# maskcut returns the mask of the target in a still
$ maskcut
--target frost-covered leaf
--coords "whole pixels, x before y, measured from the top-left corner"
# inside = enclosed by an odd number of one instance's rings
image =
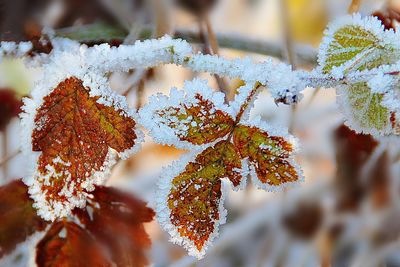
[[[35,124],[32,134],[32,150],[41,152],[38,159],[36,172],[29,192],[34,199],[39,215],[48,220],[53,220],[57,217],[67,216],[73,207],[82,207],[85,203],[87,192],[94,190],[94,185],[102,183],[113,162],[114,151],[123,156],[134,148],[138,136],[135,127],[136,123],[131,114],[120,108],[111,105],[107,105],[101,95],[93,96],[90,88],[84,87],[81,80],[74,77],[70,77],[59,83],[54,90],[44,97],[43,102],[36,112],[34,119]]]
[[[53,224],[41,241],[37,244],[36,251],[36,264],[40,267],[57,267],[61,266],[70,267],[74,266],[87,267],[97,266],[108,267],[113,266],[103,253],[102,248],[96,244],[95,240],[91,237],[87,231],[74,222],[60,221],[53,223]]]
[[[21,107],[22,103],[21,101],[16,95],[15,91],[8,89],[0,89],[0,131],[3,131],[6,127],[12,118],[17,116],[21,111]]]
[[[86,228],[97,240],[103,244],[103,248],[107,250],[111,260],[116,266],[127,267],[131,266],[133,267],[146,266],[148,263],[145,252],[150,247],[151,243],[142,223],[151,222],[154,216],[154,211],[146,206],[144,202],[136,199],[130,195],[122,192],[114,188],[98,186],[89,198],[85,209],[75,209],[74,212]]]
[[[398,46],[400,39],[393,31],[385,31],[384,27],[376,17],[369,17],[363,18],[359,15],[354,15],[351,17],[345,17],[332,24],[328,29],[324,40],[320,50],[319,61],[323,72],[337,78],[341,78],[345,75],[355,75],[354,72],[375,69],[384,65],[388,65],[396,63],[400,58],[400,50]],[[348,83],[338,88],[338,101],[341,105],[349,126],[356,131],[377,135],[384,135],[396,133],[398,126],[398,119],[395,111],[390,110],[390,106],[386,105],[384,99],[386,93],[393,97],[393,92],[387,90],[387,80],[379,76],[367,84],[367,82],[358,82],[354,84]]]
[[[149,102],[140,112],[141,122],[151,133],[158,143],[165,144],[174,145],[182,148],[193,147],[193,145],[202,145],[210,143],[226,135],[232,130],[234,122],[228,107],[224,103],[224,97],[223,93],[213,92],[207,85],[205,81],[195,80],[191,82],[186,82],[184,90],[179,91],[175,89],[171,90],[170,97],[159,95],[152,97]]]
[[[0,258],[9,253],[15,248],[17,244],[23,242],[28,237],[38,231],[43,231],[48,223],[37,215],[36,210],[32,207],[33,201],[29,198],[27,186],[20,180],[15,180],[6,185],[0,187]]]
[[[294,144],[284,136],[272,135],[273,131],[268,131],[265,127],[260,128],[255,126],[239,125],[234,129],[233,140],[234,144],[237,148],[242,158],[247,158],[249,162],[250,168],[253,172],[252,178],[255,184],[261,188],[271,190],[278,188],[289,183],[298,182],[301,178],[301,174],[292,157],[292,153],[294,152]]]
[[[325,74],[333,74],[334,76],[341,77],[350,71],[363,70],[369,70],[385,64],[390,64],[394,63],[400,59],[400,50],[397,48],[399,39],[392,31],[385,31],[380,21],[374,17],[368,17],[362,18],[357,13],[356,15],[345,17],[331,24],[325,34],[326,35],[321,45],[319,57],[319,62],[322,69]]]
[[[389,110],[383,103],[384,96],[380,93],[374,93],[365,81],[351,85],[344,85],[337,88],[338,92],[338,101],[347,120],[347,124],[353,129],[359,132],[376,135],[400,134],[400,122],[398,117],[395,112]]]
[[[228,178],[236,188],[240,185],[243,179],[241,172],[241,161],[238,153],[232,143],[225,141],[220,141],[215,145],[206,149],[187,163],[183,161],[182,167],[173,166],[163,172],[163,178],[161,181],[162,192],[158,203],[158,219],[163,226],[171,235],[174,242],[182,245],[189,250],[189,254],[199,257],[204,256],[206,247],[217,234],[219,225],[225,222],[225,215],[226,211],[223,207],[223,190],[222,178]]]

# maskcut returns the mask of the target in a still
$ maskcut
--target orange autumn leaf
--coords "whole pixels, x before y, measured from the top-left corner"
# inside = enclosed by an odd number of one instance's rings
[[[153,137],[159,143],[163,144],[174,145],[180,148],[190,148],[211,143],[225,136],[232,131],[234,124],[234,120],[227,105],[224,104],[224,95],[218,92],[214,92],[202,81],[197,80],[185,83],[185,91],[172,90],[170,96],[159,95],[152,97],[149,104],[142,108],[140,112],[141,118],[141,122],[146,128],[150,130]]]
[[[216,110],[212,102],[203,98],[200,94],[196,94],[194,97],[197,101],[196,105],[183,105],[179,107],[170,107],[160,110],[157,112],[159,116],[166,120],[162,122],[176,131],[179,138],[183,141],[187,141],[196,145],[200,145],[209,143],[219,138],[224,136],[231,131],[234,123],[233,119],[227,114],[220,110]]]
[[[165,209],[169,211],[168,218],[176,228],[179,235],[185,238],[184,244],[190,251],[194,246],[200,254],[204,253],[203,248],[213,235],[217,232],[219,224],[222,223],[225,216],[223,207],[222,179],[227,178],[232,182],[235,187],[239,186],[242,180],[242,176],[240,171],[241,163],[239,155],[232,143],[225,141],[221,141],[213,146],[208,148],[199,154],[193,161],[188,163],[183,171],[173,178],[171,182],[171,187],[168,191],[167,201]],[[192,254],[196,253],[194,249]]]
[[[253,181],[260,187],[266,189],[273,189],[287,183],[295,182],[299,180],[299,173],[290,156],[294,150],[293,145],[282,137],[278,136],[273,136],[259,128],[243,125],[238,125],[235,129],[233,135],[233,141],[239,152],[242,158],[248,158],[250,166],[255,170],[255,174],[253,177]],[[254,176],[258,178],[256,180]]]
[[[20,180],[16,180],[0,187],[0,258],[9,253],[15,248],[17,244],[23,242],[30,236],[36,232],[44,230],[47,224],[48,223],[37,215],[36,210],[32,207],[33,201],[29,198],[27,186]]]
[[[184,90],[171,90],[170,96],[158,95],[151,98],[149,103],[140,110],[141,123],[150,130],[152,136],[157,143],[173,145],[180,148],[192,149],[192,153],[183,157],[187,159],[176,162],[162,172],[159,187],[159,194],[157,203],[158,219],[163,228],[169,232],[174,243],[184,246],[190,254],[202,259],[208,246],[217,235],[219,225],[225,222],[226,211],[223,206],[224,177],[229,179],[235,190],[242,189],[249,173],[259,188],[276,189],[299,181],[302,173],[295,163],[293,157],[295,151],[291,136],[280,130],[271,128],[260,120],[247,121],[247,110],[259,88],[259,84],[247,84],[241,87],[235,101],[225,104],[223,94],[213,91],[205,81],[196,80],[185,83]],[[254,126],[244,126],[249,122]]]
[[[59,221],[54,223],[40,242],[36,245],[36,264],[40,267],[91,267],[95,266],[102,267],[110,267],[114,265],[103,255],[102,249],[89,234],[86,230],[74,222]]]
[[[53,220],[57,217],[62,217],[68,215],[71,208],[84,206],[87,193],[93,190],[95,185],[101,183],[113,162],[114,151],[122,153],[134,147],[137,136],[135,129],[136,123],[130,115],[124,110],[103,104],[100,96],[92,96],[89,88],[83,86],[82,80],[72,77],[60,82],[54,90],[45,97],[35,116],[35,127],[32,134],[32,150],[41,152],[37,164],[37,172],[35,176],[35,182],[31,187],[30,192],[34,199],[39,210],[39,214],[46,219]]]
[[[133,197],[114,188],[98,186],[89,199],[85,209],[75,209],[74,213],[90,233],[98,242],[102,243],[112,261],[116,266],[127,267],[138,267],[145,266],[149,263],[146,257],[145,251],[150,247],[151,243],[142,223],[151,222],[155,214],[153,210],[147,207],[144,202],[138,200]]]

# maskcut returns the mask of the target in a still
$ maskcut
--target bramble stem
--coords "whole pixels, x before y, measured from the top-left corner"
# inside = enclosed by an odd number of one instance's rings
[[[349,7],[348,8],[348,13],[350,14],[358,12],[361,4],[361,0],[352,0],[352,1]]]
[[[218,55],[219,50],[218,43],[213,30],[207,14],[203,14],[199,19],[199,32],[200,37],[203,41],[205,54],[214,55]],[[215,74],[213,75],[218,85],[219,91],[223,92],[225,96],[225,102],[228,102],[228,95],[227,86],[223,78]],[[206,27],[206,32],[204,29],[204,24]]]
[[[105,42],[118,41],[122,42],[127,34],[123,29],[115,28],[111,26],[97,23],[76,27],[69,27],[55,30],[56,36],[68,38],[75,40],[82,43],[88,43],[93,44]],[[219,46],[223,48],[236,50],[270,56],[280,58],[285,58],[281,48],[282,44],[265,40],[256,39],[232,33],[227,34],[223,33],[215,33],[215,38]],[[315,49],[310,46],[304,45],[296,45],[293,52],[301,65],[315,65],[317,61],[317,53]],[[202,40],[197,31],[181,28],[176,30],[173,36],[175,38],[180,38],[192,43],[202,43]],[[139,39],[147,39],[152,37],[152,29],[144,27],[138,35]],[[103,33],[107,32],[110,34],[108,36]],[[104,27],[104,31],[100,30]]]

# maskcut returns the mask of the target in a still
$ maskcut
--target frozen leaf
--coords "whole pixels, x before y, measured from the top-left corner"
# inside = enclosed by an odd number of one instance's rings
[[[301,177],[299,170],[292,158],[292,154],[294,151],[294,145],[284,137],[271,135],[271,133],[258,127],[245,125],[237,125],[233,134],[233,141],[239,152],[242,158],[247,158],[251,169],[253,173],[252,177],[255,184],[261,188],[271,190],[278,188],[289,183],[298,182]]]
[[[207,86],[206,82],[195,80],[191,82],[186,82],[184,91],[172,90],[170,97],[159,95],[150,99],[150,103],[140,111],[142,125],[151,130],[151,134],[159,143],[178,146],[182,148],[193,147],[193,145],[202,145],[210,143],[226,135],[233,129],[234,121],[227,106],[223,104],[224,102],[224,94],[215,92]]]
[[[201,128],[192,133],[199,135],[198,140],[208,140],[200,142],[201,146],[193,146],[195,156],[174,164],[163,171],[159,186],[160,191],[157,203],[158,219],[163,228],[170,233],[172,241],[185,247],[189,253],[199,258],[203,257],[208,246],[217,235],[219,225],[225,222],[225,216],[226,212],[223,206],[223,196],[224,178],[231,182],[235,190],[242,189],[246,181],[250,166],[254,181],[260,187],[266,189],[277,189],[300,180],[302,174],[293,161],[294,145],[287,134],[266,125],[259,120],[253,121],[252,127],[244,124],[248,115],[247,108],[252,105],[253,98],[258,93],[259,83],[250,83],[241,87],[239,93],[229,106],[223,105],[223,97],[212,93],[210,89],[202,90],[201,96],[207,96],[215,104],[218,99],[218,108],[213,113],[226,109],[226,119],[215,120],[216,116],[211,116],[211,120],[206,117],[211,115],[201,111],[193,114],[206,114],[205,121],[213,127],[204,132]],[[153,136],[157,133],[156,129],[162,129],[162,120],[150,114],[159,114],[158,110],[169,106],[180,107],[180,103],[184,101],[184,108],[194,101],[186,96],[192,94],[190,88],[200,89],[202,84],[195,80],[190,86],[186,85],[188,93],[172,91],[170,98],[164,97],[153,98],[148,105],[141,110],[141,117],[145,124],[156,127],[152,129]],[[165,135],[155,139],[156,142],[167,143],[165,136],[171,132],[172,126],[161,131]],[[182,148],[181,140],[169,143]],[[174,123],[180,121],[175,115]],[[224,131],[220,130],[223,125]]]
[[[36,232],[44,230],[47,224],[48,223],[37,215],[36,210],[32,207],[33,201],[29,198],[27,186],[20,180],[15,180],[6,185],[0,187],[0,258],[6,254],[10,253],[15,248],[17,244],[23,242],[28,237]]]
[[[103,254],[102,248],[96,244],[95,240],[91,237],[87,231],[74,222],[60,221],[53,223],[53,224],[41,241],[37,244],[36,251],[36,264],[40,267],[56,267],[63,266],[67,267],[78,266],[83,267],[102,266],[104,267],[113,266]]]
[[[374,17],[361,18],[357,13],[356,15],[345,17],[331,24],[325,34],[326,35],[320,47],[319,63],[322,69],[325,74],[333,74],[334,76],[341,77],[351,71],[361,70],[369,70],[385,64],[392,64],[400,59],[400,50],[396,47],[399,39],[392,31],[385,31],[380,21]]]
[[[146,207],[145,203],[117,190],[113,188],[98,186],[92,194],[85,209],[76,209],[74,212],[86,228],[103,246],[108,252],[113,263],[122,267],[133,266],[137,267],[147,265],[148,263],[145,252],[150,246],[151,242],[144,228],[143,223],[152,221],[154,214],[153,210]]]
[[[377,18],[373,17],[362,18],[359,14],[339,20],[329,27],[320,50],[319,61],[323,72],[337,78],[341,78],[345,75],[350,75],[357,71],[361,71],[375,69],[383,65],[395,64],[400,58],[400,51],[397,46],[400,39],[393,31],[385,31],[383,26]],[[398,125],[397,119],[393,120],[393,116],[397,117],[383,102],[385,87],[384,79],[380,78],[370,84],[381,84],[382,88],[372,88],[374,93],[366,82],[360,82],[353,84],[348,84],[338,87],[338,101],[341,105],[349,126],[359,132],[377,135],[384,135],[396,133]]]
[[[238,153],[231,142],[221,141],[215,145],[206,149],[189,162],[183,169],[180,168],[176,169],[172,167],[164,172],[165,178],[161,181],[166,184],[163,189],[162,196],[159,200],[159,220],[163,226],[173,237],[173,241],[184,246],[188,250],[190,254],[199,257],[204,256],[206,247],[217,234],[219,225],[224,223],[226,210],[223,207],[223,201],[222,178],[228,178],[236,188],[241,184],[243,178],[241,174],[241,161]]]
[[[349,85],[345,85],[337,87],[338,93],[338,101],[347,120],[347,124],[353,129],[359,132],[376,135],[400,134],[400,123],[396,114],[388,109],[383,103],[384,95],[372,92],[367,83],[362,82]]]
[[[32,135],[32,150],[41,152],[37,164],[37,169],[30,192],[35,201],[35,205],[38,209],[39,215],[48,220],[53,220],[57,217],[62,217],[68,215],[72,208],[84,206],[87,193],[94,189],[94,185],[102,183],[105,175],[113,163],[114,150],[122,156],[133,148],[138,137],[135,128],[136,123],[127,111],[111,106],[105,105],[99,96],[92,96],[89,88],[83,86],[82,81],[73,77],[60,82],[53,91],[43,98],[43,102],[37,110],[34,120],[35,124]]]

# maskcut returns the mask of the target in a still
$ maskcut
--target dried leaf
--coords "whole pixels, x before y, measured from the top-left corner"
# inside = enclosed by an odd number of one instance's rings
[[[79,209],[73,210],[81,222],[96,239],[103,244],[103,248],[107,250],[113,263],[117,266],[126,267],[130,266],[135,267],[144,266],[149,264],[144,251],[150,247],[151,242],[144,228],[143,223],[152,221],[154,214],[153,210],[146,207],[145,203],[117,190],[113,188],[98,186],[88,201],[87,207],[83,210]]]
[[[109,267],[113,266],[104,255],[101,247],[96,244],[95,240],[91,237],[87,231],[74,222],[59,221],[55,222],[43,238],[37,245],[36,256],[36,264],[40,267],[89,267],[96,266]]]
[[[234,131],[233,141],[239,152],[242,158],[248,158],[250,165],[256,173],[253,176],[253,180],[260,188],[267,189],[273,189],[285,184],[298,181],[300,179],[300,175],[291,155],[294,149],[293,145],[283,137],[277,136],[271,136],[269,133],[258,128],[244,125],[237,125]]]
[[[17,244],[24,241],[28,237],[36,232],[44,230],[47,224],[47,222],[43,220],[37,215],[36,210],[32,207],[33,201],[29,198],[27,186],[20,180],[15,180],[6,185],[0,187],[0,258],[9,253],[15,248]]]
[[[242,181],[241,168],[241,162],[237,151],[231,142],[221,141],[197,155],[195,159],[187,164],[182,172],[173,177],[171,182],[168,181],[168,190],[163,192],[166,196],[160,199],[161,203],[159,203],[166,214],[160,213],[159,220],[174,238],[175,242],[182,244],[188,249],[190,254],[200,257],[204,255],[206,247],[216,235],[220,224],[224,222],[225,212],[223,205],[222,179],[227,178],[232,182],[234,186],[238,187]],[[166,172],[165,176],[170,176]]]
[[[101,183],[105,174],[113,163],[113,150],[122,154],[134,147],[137,137],[135,130],[136,122],[123,110],[99,103],[100,96],[90,96],[90,88],[86,88],[82,85],[82,81],[73,77],[63,81],[48,95],[44,99],[43,104],[38,108],[35,118],[35,128],[32,134],[32,151],[41,151],[38,161],[36,177],[30,191],[35,199],[40,215],[46,219],[53,220],[57,217],[62,217],[68,215],[71,209],[85,204],[86,194],[94,189],[94,185]]]
[[[365,195],[365,192],[361,177],[361,170],[367,160],[379,143],[370,135],[358,134],[350,129],[346,126],[342,125],[335,132],[336,156],[337,166],[336,185],[338,201],[338,208],[341,210],[352,210],[358,207],[358,205]]]

